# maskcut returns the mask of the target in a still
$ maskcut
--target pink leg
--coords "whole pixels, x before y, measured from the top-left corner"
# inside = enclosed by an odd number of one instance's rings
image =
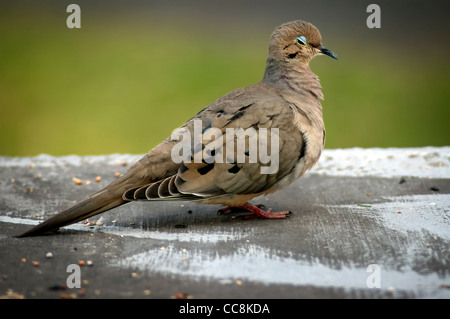
[[[273,219],[284,219],[287,217],[285,216],[289,214],[289,211],[273,212],[267,212],[254,205],[247,203],[243,204],[245,205],[237,206],[228,206],[219,210],[219,213],[224,213],[230,210],[238,209],[240,210],[244,210],[248,211],[252,213],[252,215],[245,216],[245,218],[252,218]]]

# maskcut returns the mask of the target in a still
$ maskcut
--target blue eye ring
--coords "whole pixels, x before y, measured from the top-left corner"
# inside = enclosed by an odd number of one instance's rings
[[[302,45],[306,45],[307,43],[307,41],[305,37],[303,36],[299,36],[296,40],[297,43]]]

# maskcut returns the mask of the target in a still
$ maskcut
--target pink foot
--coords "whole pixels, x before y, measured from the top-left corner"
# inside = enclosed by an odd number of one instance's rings
[[[253,214],[244,216],[246,219],[250,218],[273,219],[285,219],[287,214],[288,215],[289,215],[290,211],[272,212],[267,212],[256,206],[248,203],[243,204],[245,205],[239,206],[228,206],[219,210],[218,212],[219,214],[224,213],[231,210],[245,210],[250,212]]]

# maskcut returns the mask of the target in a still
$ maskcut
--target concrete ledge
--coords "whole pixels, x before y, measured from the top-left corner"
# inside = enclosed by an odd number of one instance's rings
[[[67,227],[54,234],[41,237],[18,239],[13,236],[106,185],[141,156],[127,155],[53,157],[46,155],[23,158],[0,157],[0,296],[35,298],[169,298],[181,292],[197,298],[450,298],[450,147],[428,147],[410,149],[359,149],[325,150],[319,164],[309,173],[286,189],[267,197],[256,198],[253,202],[263,204],[276,210],[289,210],[293,212],[287,220],[243,220],[239,214],[216,215],[218,206],[201,206],[187,202],[132,203],[91,219],[89,226],[81,223]],[[82,289],[63,289],[68,276],[67,265],[89,260],[93,265],[81,267]],[[380,288],[370,288],[373,277],[379,274]],[[74,176],[82,181],[81,186],[73,182]],[[45,258],[50,251],[52,258]]]

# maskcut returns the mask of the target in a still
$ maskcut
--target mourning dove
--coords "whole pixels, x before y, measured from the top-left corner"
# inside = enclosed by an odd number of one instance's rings
[[[335,54],[324,47],[318,29],[308,22],[297,20],[282,25],[275,29],[270,39],[268,57],[263,79],[255,85],[235,90],[215,101],[197,114],[132,166],[126,173],[103,189],[18,236],[23,237],[37,235],[68,225],[133,201],[172,200],[185,200],[208,204],[221,204],[226,206],[221,212],[236,208],[247,211],[260,218],[284,219],[289,212],[267,212],[247,202],[251,199],[264,194],[272,193],[290,184],[301,176],[318,161],[324,146],[325,132],[320,101],[323,97],[318,77],[309,69],[309,63],[314,56],[321,54],[337,59]],[[253,151],[259,146],[260,152]]]

